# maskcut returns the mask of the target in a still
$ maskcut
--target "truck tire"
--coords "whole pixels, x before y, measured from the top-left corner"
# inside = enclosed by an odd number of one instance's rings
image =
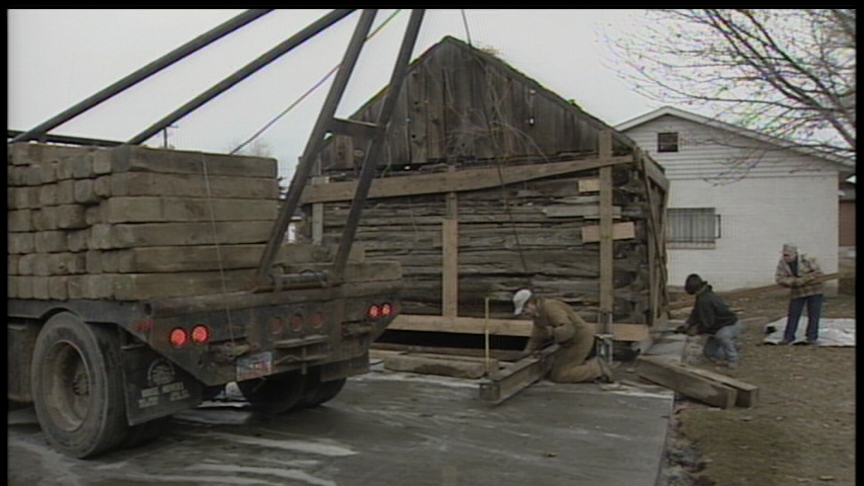
[[[296,411],[317,406],[322,404],[332,399],[340,392],[346,381],[346,378],[339,379],[326,382],[322,382],[320,378],[320,369],[313,369],[309,371],[301,397],[292,409],[292,411]]]
[[[157,438],[165,430],[171,417],[163,417],[129,427],[126,435],[120,445],[120,448],[134,448],[145,444]]]
[[[237,384],[244,397],[257,411],[267,414],[279,414],[291,410],[301,399],[305,386],[307,375],[297,371],[293,371],[261,378],[241,381]]]
[[[329,401],[337,396],[344,386],[347,380],[346,378],[342,378],[335,380],[326,382],[322,382],[318,392],[311,406],[319,406]]]
[[[128,426],[126,418],[122,370],[119,353],[120,345],[118,337],[110,327],[87,324],[73,314],[64,312],[55,315],[48,320],[36,339],[32,368],[32,395],[39,424],[52,446],[64,453],[80,459],[93,457],[120,443],[127,434]]]

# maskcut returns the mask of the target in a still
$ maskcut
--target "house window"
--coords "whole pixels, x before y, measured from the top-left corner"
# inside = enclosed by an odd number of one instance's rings
[[[667,242],[671,248],[714,248],[716,240],[721,236],[721,222],[720,215],[716,214],[715,208],[669,208],[668,212],[667,233]]]
[[[658,145],[657,152],[679,152],[679,141],[678,132],[662,132],[658,134],[657,141]]]

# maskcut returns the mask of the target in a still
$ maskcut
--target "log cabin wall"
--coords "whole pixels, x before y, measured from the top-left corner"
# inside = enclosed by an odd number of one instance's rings
[[[492,316],[506,317],[513,312],[509,299],[515,288],[530,287],[543,295],[561,298],[576,306],[585,317],[595,316],[599,304],[600,246],[598,241],[599,205],[597,169],[593,169],[481,190],[456,192],[458,225],[455,233],[458,280],[458,316],[483,317],[485,297],[492,297]],[[444,243],[447,238],[448,192],[369,199],[355,238],[365,249],[367,259],[396,259],[402,263],[405,283],[403,309],[404,313],[441,315],[444,311],[443,302]],[[613,169],[613,216],[617,227],[621,229],[613,244],[614,322],[653,324],[652,309],[659,310],[659,303],[651,300],[663,290],[651,287],[659,282],[658,274],[653,275],[648,253],[655,251],[649,237],[651,222],[643,175],[634,164],[618,164]],[[324,244],[336,244],[348,214],[348,200],[324,203],[323,234]],[[411,176],[402,176],[409,187]],[[494,169],[487,175],[494,177]]]
[[[585,318],[597,321],[601,304],[600,167],[611,167],[611,256],[612,319],[616,322],[652,324],[665,308],[665,256],[662,224],[668,185],[660,168],[624,136],[494,57],[452,38],[446,38],[413,63],[388,130],[385,151],[355,238],[369,257],[400,260],[404,274],[403,313],[483,317],[486,297],[490,297],[492,317],[512,317],[511,294],[518,288],[529,287],[542,295],[561,298],[575,306]],[[337,242],[348,213],[351,182],[357,177],[366,146],[364,140],[335,135],[318,159],[318,171],[329,183],[307,188],[302,201],[308,215],[318,214],[318,236],[326,245]],[[350,118],[374,123],[383,90]],[[604,132],[612,134],[604,149],[601,139]],[[307,236],[312,238],[314,224],[309,224]]]

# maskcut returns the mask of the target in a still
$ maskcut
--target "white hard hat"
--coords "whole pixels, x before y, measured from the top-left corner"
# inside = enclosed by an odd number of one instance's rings
[[[531,291],[527,289],[521,289],[515,293],[512,299],[515,307],[514,315],[519,315],[524,311],[524,307],[527,302],[533,295]]]

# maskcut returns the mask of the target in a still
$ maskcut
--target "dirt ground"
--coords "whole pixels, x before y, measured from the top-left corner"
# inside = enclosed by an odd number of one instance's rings
[[[759,387],[759,403],[753,408],[720,409],[685,399],[679,400],[669,447],[666,484],[670,486],[705,486],[826,484],[855,485],[855,347],[781,346],[762,345],[765,324],[786,316],[787,292],[781,291],[756,297],[727,300],[746,325],[739,342],[742,356],[741,366],[736,371],[708,363],[701,355],[701,338],[689,338],[684,359],[692,364],[731,376]],[[826,297],[822,316],[828,318],[855,318],[855,296],[841,294]],[[673,318],[685,319],[689,308],[673,314]]]

